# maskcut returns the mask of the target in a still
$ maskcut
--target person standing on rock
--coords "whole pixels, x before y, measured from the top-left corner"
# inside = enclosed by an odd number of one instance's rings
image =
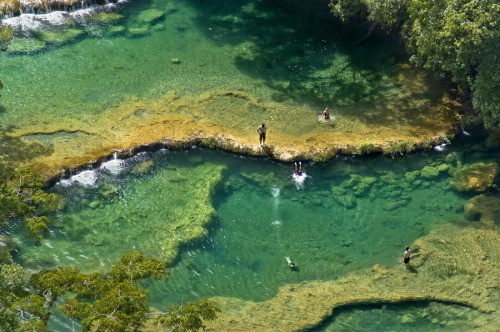
[[[407,246],[405,247],[404,258],[403,256],[405,265],[409,264],[410,258],[411,251],[409,246]]]
[[[266,137],[266,133],[267,129],[264,123],[262,123],[257,129],[258,134],[259,132],[259,141],[261,146],[265,144]]]

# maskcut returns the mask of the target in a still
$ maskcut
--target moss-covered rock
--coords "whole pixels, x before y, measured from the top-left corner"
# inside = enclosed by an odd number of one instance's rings
[[[135,20],[141,24],[143,24],[152,25],[162,21],[165,19],[165,14],[163,11],[156,9],[148,9],[142,11],[136,16]]]
[[[126,27],[121,25],[116,25],[118,26],[113,26],[109,28],[108,33],[111,35],[119,35],[123,34],[127,31]]]
[[[430,166],[426,166],[422,168],[421,172],[421,176],[428,179],[431,178],[437,177],[438,176],[440,172],[438,168],[439,167]]]
[[[479,193],[487,191],[495,186],[495,180],[498,174],[499,168],[497,163],[493,162],[487,163],[479,162],[462,167],[455,172],[450,183],[453,189],[463,192],[472,192]]]
[[[9,46],[6,51],[6,53],[13,54],[29,54],[36,53],[45,49],[46,46],[46,42],[37,39],[31,38],[19,38],[15,37],[17,38],[13,38]]]
[[[120,22],[124,19],[124,16],[118,13],[110,12],[106,12],[100,11],[102,12],[97,12],[96,14],[91,16],[87,18],[87,21],[95,23],[106,24],[116,24]]]
[[[477,196],[476,196],[469,200],[464,204],[464,212],[465,216],[468,220],[475,221],[480,221],[489,224],[493,223],[500,224],[500,197],[498,197],[486,194],[482,194]]]
[[[147,26],[131,26],[133,27],[129,27],[127,31],[127,35],[131,38],[138,38],[143,37],[149,34],[150,32],[149,27]]]
[[[50,44],[62,45],[72,41],[84,35],[84,31],[80,29],[68,28],[70,29],[63,29],[43,30],[37,31],[33,33],[35,37],[44,42]]]

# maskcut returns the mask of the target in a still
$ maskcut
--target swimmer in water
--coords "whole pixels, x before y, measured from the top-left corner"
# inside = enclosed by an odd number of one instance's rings
[[[302,174],[302,165],[300,161],[297,165],[297,162],[295,162],[294,165],[295,166],[294,169],[294,174],[297,175],[301,176]]]
[[[322,114],[322,119],[325,120],[330,120],[330,111],[328,107],[326,108],[325,108]]]

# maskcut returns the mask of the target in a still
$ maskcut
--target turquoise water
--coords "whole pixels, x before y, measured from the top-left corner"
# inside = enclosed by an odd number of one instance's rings
[[[50,236],[37,248],[18,228],[13,235],[20,247],[14,258],[32,271],[59,266],[75,265],[84,271],[105,270],[127,252],[135,248],[160,259],[166,255],[165,240],[166,225],[199,212],[209,220],[206,232],[196,240],[182,242],[177,256],[171,262],[171,276],[169,282],[146,282],[151,292],[151,305],[163,310],[171,303],[180,303],[210,296],[231,296],[260,302],[273,297],[280,286],[310,280],[333,280],[374,264],[393,266],[400,263],[403,248],[441,224],[462,219],[461,206],[468,196],[451,191],[447,171],[428,177],[414,174],[428,166],[450,165],[498,157],[497,151],[480,151],[475,147],[460,147],[453,156],[453,146],[444,152],[429,151],[394,159],[379,157],[339,157],[326,164],[305,163],[306,180],[301,185],[291,179],[292,165],[205,150],[146,152],[125,161],[113,160],[99,168],[87,171],[56,184],[51,190],[64,196],[65,208],[53,217]],[[409,94],[412,102],[416,97],[395,78],[401,73],[393,64],[404,60],[396,51],[380,40],[355,46],[365,31],[345,31],[328,16],[317,12],[313,5],[293,10],[279,2],[259,1],[157,1],[128,2],[118,10],[125,18],[111,25],[88,20],[78,27],[84,34],[61,45],[48,41],[45,48],[32,54],[0,54],[0,77],[5,84],[0,105],[0,129],[20,129],[25,124],[43,127],[48,123],[80,123],[100,127],[89,118],[117,105],[137,98],[154,99],[169,93],[179,96],[198,95],[211,90],[234,90],[248,93],[263,101],[295,105],[309,105],[312,113],[329,104],[340,114],[367,115],[405,106],[413,111],[413,104],[393,101],[396,96]],[[451,306],[437,307],[433,303],[379,307],[358,307],[343,309],[317,330],[330,331],[354,330],[401,331],[425,331],[449,326],[449,316],[435,314],[456,310]],[[112,27],[137,28],[137,12],[155,7],[167,14],[165,20],[148,26],[146,35],[133,37],[128,32],[110,33]],[[307,130],[320,130],[315,116],[308,120],[292,113],[279,115],[283,127],[294,121],[303,121]],[[208,115],[238,126],[239,116],[225,104]],[[52,331],[67,331],[75,324],[58,315],[52,323]],[[213,188],[197,188],[190,182],[203,183],[204,174],[222,178]],[[6,162],[27,158],[25,150],[10,149]],[[247,121],[259,123],[263,114],[249,111]],[[299,267],[298,271],[290,271],[284,257],[289,256]],[[466,309],[457,308],[463,317],[469,317]],[[207,199],[201,206],[192,197]],[[418,314],[428,307],[430,313],[424,317]],[[38,137],[41,143],[50,145],[50,140]],[[82,134],[76,139],[84,141],[86,136]],[[37,152],[50,154],[48,148]]]
[[[25,245],[31,241],[16,231],[15,240],[23,245],[16,255],[15,259],[29,269],[51,268],[61,265],[75,265],[85,271],[102,270],[114,263],[127,251],[137,249],[156,257],[162,257],[154,234],[167,220],[163,211],[175,210],[175,196],[183,192],[181,172],[195,177],[201,166],[220,170],[224,166],[222,179],[210,195],[217,214],[212,220],[205,235],[199,240],[184,244],[177,258],[171,262],[170,281],[147,282],[146,287],[151,290],[151,305],[164,310],[171,303],[180,303],[210,296],[229,296],[255,301],[270,299],[280,286],[315,279],[334,280],[357,270],[377,264],[392,266],[400,264],[403,248],[441,224],[453,221],[463,221],[462,205],[469,196],[455,193],[449,186],[450,177],[445,171],[434,177],[418,176],[414,179],[410,175],[429,166],[454,165],[458,162],[468,163],[474,160],[498,158],[495,151],[472,152],[476,149],[454,151],[450,146],[446,152],[425,152],[394,159],[379,157],[356,158],[340,157],[327,164],[305,164],[306,180],[300,185],[291,178],[292,165],[199,149],[184,151],[161,151],[144,153],[124,161],[113,160],[100,167],[56,184],[52,190],[65,197],[66,209],[52,217],[53,222],[49,239],[43,241],[40,247]],[[444,322],[436,312],[462,309],[436,309],[432,306],[426,316],[418,314],[422,307],[393,305],[380,311],[369,308],[343,309],[324,327],[323,331],[346,330],[349,325],[355,330],[362,330],[364,317],[370,317],[377,331],[404,331],[409,325],[420,331],[451,325],[449,321]],[[299,267],[298,271],[289,270],[284,257],[289,255]],[[340,187],[349,190],[340,198],[334,194]],[[54,323],[54,330],[63,329],[64,322]],[[183,200],[181,209],[190,210]],[[400,323],[403,315],[407,321]],[[463,317],[473,314],[470,310]]]
[[[343,30],[320,5],[310,4],[303,10],[292,11],[280,2],[273,4],[266,1],[215,1],[205,2],[188,0],[158,1],[136,1],[119,6],[116,12],[123,15],[123,20],[108,23],[88,18],[72,27],[81,32],[76,38],[60,41],[34,34],[17,34],[9,53],[0,54],[0,75],[4,84],[0,120],[2,129],[21,127],[23,123],[39,126],[57,123],[89,125],[87,116],[100,114],[107,109],[136,98],[154,99],[167,93],[179,96],[196,96],[207,91],[218,90],[246,92],[265,102],[279,102],[295,107],[309,105],[309,112],[316,114],[326,106],[335,107],[337,112],[354,115],[378,113],[381,108],[392,109],[395,97],[409,95],[408,105],[426,95],[440,96],[440,89],[418,88],[418,93],[412,92],[413,87],[400,82],[398,76],[402,72],[393,63],[404,62],[404,58],[385,39],[376,37],[370,42],[358,47],[355,42],[365,31]],[[35,52],[15,52],[17,40],[43,40],[46,47]],[[138,23],[138,12],[154,8],[165,14],[164,19],[150,24]],[[234,118],[234,105],[217,105],[218,109],[213,115],[237,125],[238,117]],[[302,123],[309,118],[314,119],[300,130],[322,130],[314,117],[304,114]],[[247,112],[245,119],[259,124],[263,115],[259,112]],[[145,31],[144,35],[132,35],[130,31],[139,28]],[[291,115],[281,114],[282,119],[292,120]],[[63,35],[66,30],[62,28],[55,32]],[[119,33],[110,31],[114,28],[120,28]],[[412,75],[410,70],[405,75]]]

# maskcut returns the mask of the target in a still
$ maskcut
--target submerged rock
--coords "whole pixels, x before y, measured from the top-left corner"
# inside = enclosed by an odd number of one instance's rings
[[[138,26],[140,27],[132,26],[134,27],[129,27],[127,31],[128,32],[128,36],[132,38],[136,38],[143,37],[149,34],[150,33],[149,29],[150,28],[146,26],[144,27]]]
[[[55,30],[44,30],[38,31],[33,34],[35,36],[40,40],[46,43],[52,44],[61,45],[65,44],[77,38],[82,36],[85,32],[80,29],[59,29]]]
[[[165,14],[163,11],[156,9],[147,9],[140,12],[139,13],[136,18],[136,21],[140,23],[141,24],[145,24],[152,25],[161,21],[165,19]]]
[[[17,38],[13,38],[6,51],[6,53],[11,54],[31,54],[36,53],[45,49],[46,43],[43,41],[32,38],[19,38],[15,37]]]
[[[475,221],[480,221],[484,223],[489,224],[493,223],[500,224],[500,197],[498,197],[486,194],[482,194],[472,198],[464,204],[464,212],[465,216],[468,220]]]
[[[134,165],[131,171],[134,174],[140,174],[148,172],[154,165],[154,161],[150,160],[148,160]]]
[[[487,191],[494,187],[494,183],[499,171],[499,167],[497,163],[493,162],[487,163],[480,162],[465,166],[457,170],[453,176],[450,185],[456,190],[464,192],[474,192],[479,193]]]
[[[170,192],[170,200],[175,200],[175,204],[169,204],[169,209],[167,214],[165,214],[165,221],[155,231],[154,239],[155,237],[160,244],[162,256],[168,260],[173,260],[177,255],[180,246],[187,243],[203,237],[206,233],[206,227],[212,220],[216,212],[212,205],[211,199],[212,193],[215,187],[222,179],[222,173],[226,166],[209,164],[203,164],[192,169],[181,171],[177,169],[166,170],[170,179],[164,192]],[[156,253],[159,248],[155,248]]]

